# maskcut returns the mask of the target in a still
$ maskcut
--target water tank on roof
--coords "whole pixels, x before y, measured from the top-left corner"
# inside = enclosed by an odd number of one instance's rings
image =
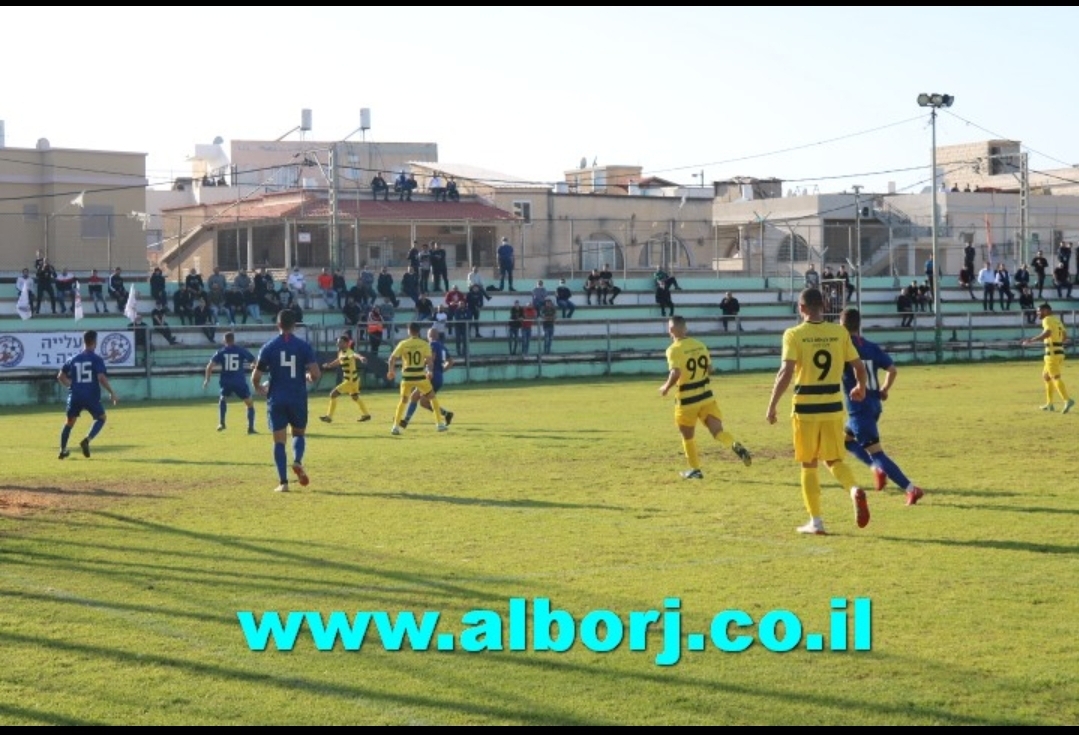
[[[301,112],[301,121],[300,130],[306,132],[312,130],[312,113],[311,109],[303,109]]]
[[[36,149],[40,151],[45,151],[50,150],[51,146],[50,141],[46,138],[41,138],[37,140]]]
[[[371,112],[370,108],[360,108],[360,126],[361,130],[367,130],[371,128]]]
[[[559,194],[564,194],[568,193],[568,184],[565,182],[556,182],[553,187],[554,193]]]
[[[637,196],[641,195],[641,190],[639,185],[635,183],[630,183],[627,187],[627,191],[628,195],[633,196]]]

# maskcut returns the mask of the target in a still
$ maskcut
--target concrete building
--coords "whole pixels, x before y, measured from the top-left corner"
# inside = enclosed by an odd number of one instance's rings
[[[39,252],[58,268],[67,268],[79,274],[92,268],[107,271],[117,266],[139,273],[146,272],[146,241],[141,222],[133,213],[143,213],[146,202],[146,154],[55,148],[43,137],[33,149],[7,148],[0,135],[0,271],[9,272],[32,266]]]

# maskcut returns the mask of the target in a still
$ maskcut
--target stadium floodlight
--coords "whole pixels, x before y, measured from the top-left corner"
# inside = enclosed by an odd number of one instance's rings
[[[932,205],[931,237],[932,247],[931,251],[933,284],[932,288],[935,334],[935,355],[937,364],[943,362],[942,329],[942,319],[939,294],[941,269],[938,257],[938,197],[936,153],[936,124],[937,110],[942,107],[950,107],[954,101],[954,96],[946,94],[932,93],[920,93],[917,99],[919,106],[930,108],[932,136],[931,155]]]

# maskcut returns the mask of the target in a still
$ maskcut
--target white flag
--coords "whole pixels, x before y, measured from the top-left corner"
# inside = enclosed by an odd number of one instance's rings
[[[16,307],[17,312],[23,320],[32,318],[32,310],[29,281],[23,283],[23,285]]]
[[[71,200],[70,204],[77,207],[82,208],[85,206],[84,203],[85,191],[83,191],[73,199]]]
[[[84,313],[82,303],[79,283],[76,280],[74,287],[75,288],[74,295],[74,318],[76,322],[84,318]]]
[[[131,322],[135,321],[138,315],[137,304],[137,291],[133,286],[129,291],[127,303],[124,310],[124,314]]]

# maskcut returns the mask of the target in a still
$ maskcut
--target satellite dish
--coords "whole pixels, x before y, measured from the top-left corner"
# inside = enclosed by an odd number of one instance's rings
[[[221,145],[224,143],[224,139],[220,136],[216,136],[212,142],[213,145]]]

